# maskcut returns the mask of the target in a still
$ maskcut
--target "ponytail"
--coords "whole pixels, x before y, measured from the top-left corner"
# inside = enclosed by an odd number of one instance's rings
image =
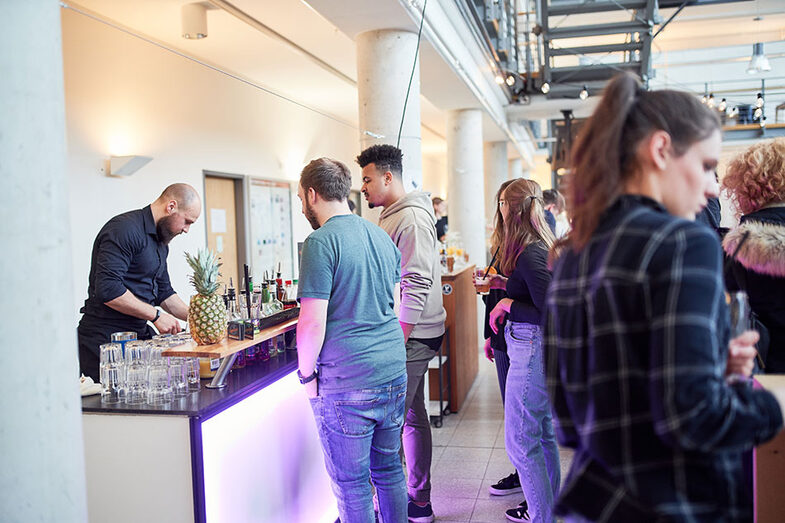
[[[622,192],[625,182],[637,174],[641,168],[636,154],[639,144],[654,131],[663,130],[669,134],[674,153],[679,157],[693,144],[706,138],[719,128],[719,118],[689,93],[670,90],[648,92],[643,89],[634,75],[626,73],[617,76],[609,82],[595,111],[581,130],[571,151],[570,169],[565,181],[567,210],[572,222],[572,230],[565,242],[576,251],[584,247],[596,229],[604,212]]]

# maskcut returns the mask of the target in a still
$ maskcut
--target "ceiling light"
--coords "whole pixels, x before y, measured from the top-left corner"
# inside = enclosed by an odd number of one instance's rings
[[[747,69],[747,74],[754,74],[771,71],[771,67],[769,61],[764,53],[763,47],[763,43],[755,43],[753,46],[753,53]]]
[[[548,94],[551,88],[550,84],[547,82],[546,82],[541,85],[541,90],[543,94]]]
[[[514,75],[510,74],[508,74],[505,80],[506,84],[511,87],[515,84],[515,79]]]
[[[207,37],[207,9],[202,3],[191,3],[183,5],[181,10],[182,28],[182,37],[188,39],[201,39]]]
[[[589,94],[588,89],[586,85],[584,85],[579,94],[579,98],[582,100],[586,100],[588,98]]]
[[[758,107],[759,108],[756,108],[753,114],[753,118],[756,119],[762,118],[761,117],[763,113],[762,108]]]
[[[765,102],[762,93],[758,93],[756,98],[755,107],[759,108],[763,107]]]
[[[495,77],[495,81],[498,85],[502,85],[504,82],[504,78],[502,75],[498,74]]]
[[[701,98],[701,103],[705,105],[706,104],[708,99],[706,95],[703,95]]]
[[[715,99],[713,93],[711,93],[707,101],[707,106],[710,108],[714,108],[716,104]]]
[[[727,102],[725,98],[722,98],[721,102],[718,105],[718,110],[721,112],[725,112],[727,108]]]

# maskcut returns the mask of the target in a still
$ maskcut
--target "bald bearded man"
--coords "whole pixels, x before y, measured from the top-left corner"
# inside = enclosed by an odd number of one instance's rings
[[[83,316],[77,328],[81,372],[99,382],[100,345],[109,342],[112,332],[136,331],[139,339],[149,339],[156,332],[147,324],[151,321],[159,333],[175,333],[181,329],[177,319],[186,320],[188,308],[172,288],[167,268],[168,244],[177,234],[186,233],[201,214],[201,203],[197,192],[190,185],[179,183],[168,186],[155,201],[142,209],[130,211],[114,217],[105,224],[98,234],[93,246],[87,299],[82,310]]]

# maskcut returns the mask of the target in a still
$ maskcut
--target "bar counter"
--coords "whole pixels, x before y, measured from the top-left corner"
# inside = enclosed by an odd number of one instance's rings
[[[297,356],[295,351],[286,351],[269,360],[231,371],[222,389],[206,389],[207,380],[201,380],[201,389],[164,406],[101,404],[100,394],[83,398],[83,423],[87,480],[89,520],[122,522],[157,521],[178,522],[269,521],[306,522],[335,521],[337,510],[326,471],[311,408],[296,376]]]

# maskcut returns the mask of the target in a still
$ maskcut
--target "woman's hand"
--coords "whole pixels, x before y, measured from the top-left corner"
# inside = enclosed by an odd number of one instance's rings
[[[494,352],[491,346],[491,339],[489,338],[485,340],[485,341],[483,349],[485,354],[485,356],[490,362],[494,362]]]
[[[489,326],[495,334],[498,334],[500,319],[503,324],[503,322],[507,313],[509,313],[512,302],[511,298],[504,298],[499,301],[489,315]]]
[[[726,376],[737,375],[747,378],[751,376],[754,365],[754,360],[757,353],[754,345],[759,341],[759,334],[755,331],[747,331],[739,336],[731,340],[729,344],[729,352],[726,367]]]
[[[506,290],[506,287],[508,278],[498,274],[489,274],[488,278],[490,281],[490,288],[497,289]]]

